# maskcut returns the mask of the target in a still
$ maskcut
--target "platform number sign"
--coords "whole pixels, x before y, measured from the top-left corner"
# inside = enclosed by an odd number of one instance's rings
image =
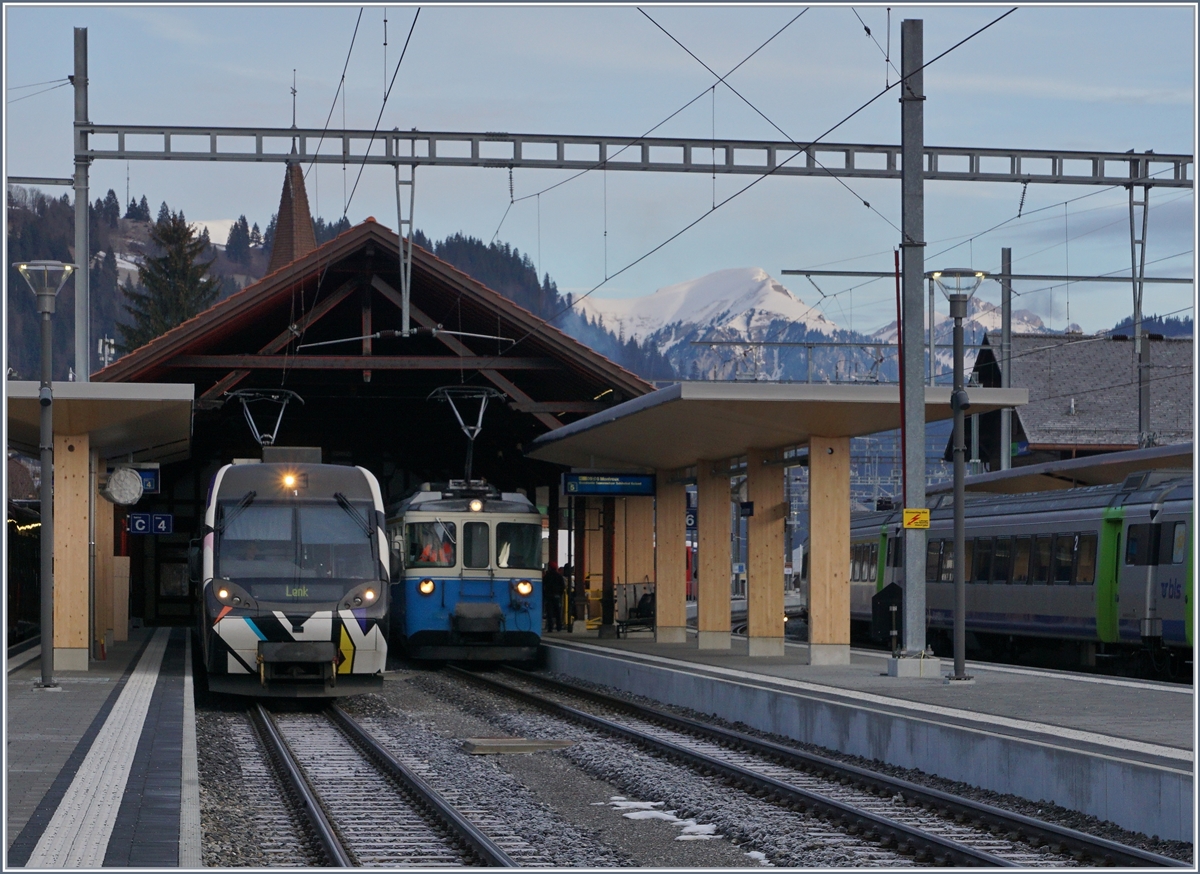
[[[173,514],[130,513],[128,517],[128,529],[131,534],[150,535],[168,535],[173,534]]]
[[[906,529],[928,529],[930,526],[930,510],[926,508],[905,508],[903,511],[903,527]]]

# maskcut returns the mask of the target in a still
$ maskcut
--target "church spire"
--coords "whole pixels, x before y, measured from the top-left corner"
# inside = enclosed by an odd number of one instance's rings
[[[315,234],[304,182],[304,175],[299,162],[289,161],[286,165],[285,178],[276,223],[276,229],[267,273],[271,273],[306,255],[316,248]]]

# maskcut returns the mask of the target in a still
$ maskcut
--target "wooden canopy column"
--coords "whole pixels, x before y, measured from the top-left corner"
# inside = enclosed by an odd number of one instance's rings
[[[672,480],[670,471],[660,470],[657,474],[657,489],[654,524],[655,544],[656,612],[655,639],[657,643],[686,644],[686,487],[684,483]]]
[[[718,461],[702,460],[697,463],[699,562],[697,618],[698,622],[698,644],[700,649],[729,649],[731,645],[730,580],[731,558],[731,524],[729,463],[725,458]]]
[[[850,621],[849,557],[850,553],[850,489],[849,438],[811,436],[809,452],[810,513],[809,617],[810,665],[850,664]]]
[[[749,656],[784,656],[784,529],[787,514],[784,499],[784,468],[771,462],[778,453],[750,449],[747,455],[747,476],[748,498],[754,505],[754,513],[748,520],[749,559],[747,570],[747,609]]]
[[[65,435],[55,434],[54,439],[54,590],[53,667],[55,671],[87,671],[89,664],[89,536],[90,532],[89,495],[89,434]]]

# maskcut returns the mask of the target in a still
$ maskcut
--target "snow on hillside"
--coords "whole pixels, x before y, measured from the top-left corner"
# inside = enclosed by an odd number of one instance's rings
[[[838,327],[759,267],[728,269],[659,289],[654,293],[642,297],[621,299],[598,299],[590,296],[579,303],[579,311],[590,319],[602,318],[606,328],[627,338],[635,338],[641,342],[670,326],[727,329],[748,336],[759,335],[776,322],[807,326],[808,330],[831,335]],[[677,330],[672,334],[679,336],[686,332]]]

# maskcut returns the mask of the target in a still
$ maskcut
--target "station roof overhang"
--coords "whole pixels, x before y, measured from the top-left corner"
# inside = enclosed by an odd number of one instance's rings
[[[71,382],[53,382],[53,428],[56,435],[88,435],[90,447],[104,458],[124,457],[134,461],[168,462],[186,458],[190,452],[194,387],[188,384]],[[40,427],[39,383],[32,381],[10,381],[6,383],[8,446],[34,455],[38,454]]]
[[[1066,489],[1076,487],[1122,483],[1130,474],[1155,469],[1173,469],[1190,470],[1194,468],[1194,441],[1188,441],[1180,444],[1106,453],[1079,458],[1041,463],[965,477],[964,486],[967,491],[1011,494]],[[929,489],[930,494],[951,491],[951,486],[943,485]]]
[[[811,437],[855,437],[898,428],[901,420],[900,392],[897,385],[853,385],[714,382],[682,382],[623,403],[538,437],[528,454],[534,458],[577,468],[634,471],[675,470],[695,464],[700,459],[736,458],[751,449],[776,449],[808,443]],[[972,414],[1021,405],[1029,401],[1026,389],[974,388],[969,391]],[[925,387],[925,421],[951,418],[951,387]]]

